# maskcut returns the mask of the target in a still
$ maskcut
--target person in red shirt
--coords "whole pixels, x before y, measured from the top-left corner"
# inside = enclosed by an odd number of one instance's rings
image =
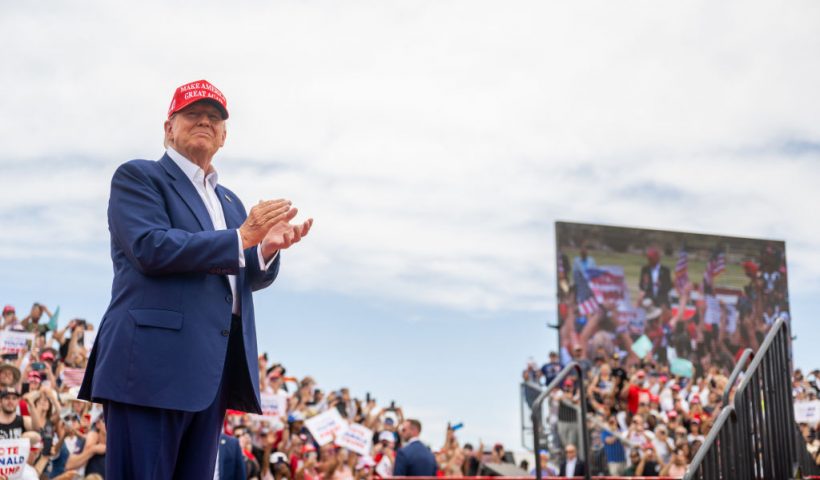
[[[650,393],[646,386],[646,373],[642,370],[638,370],[629,383],[628,388],[624,390],[626,393],[627,407],[630,414],[635,415],[638,411],[639,406],[641,402],[649,403],[650,399]]]

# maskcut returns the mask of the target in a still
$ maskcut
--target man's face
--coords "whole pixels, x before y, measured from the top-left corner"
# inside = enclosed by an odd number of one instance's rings
[[[5,414],[11,414],[16,412],[19,399],[19,395],[15,394],[4,393],[2,397],[0,397],[0,407]]]
[[[399,433],[402,440],[406,442],[418,435],[418,432],[416,432],[414,426],[410,422],[404,421],[401,426]]]
[[[0,371],[0,385],[4,386],[8,386],[13,384],[13,379],[14,379],[12,371],[9,369],[5,368]]]
[[[217,107],[205,100],[194,103],[174,114],[170,119],[165,122],[165,130],[169,145],[183,155],[190,159],[203,156],[209,159],[223,146],[226,138],[226,127],[220,111]]]
[[[575,446],[569,445],[566,449],[566,456],[567,460],[572,460],[576,458],[577,452]]]

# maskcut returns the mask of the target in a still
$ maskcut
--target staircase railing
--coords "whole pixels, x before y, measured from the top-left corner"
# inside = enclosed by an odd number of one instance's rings
[[[788,324],[782,317],[772,326],[759,350],[752,360],[735,394],[733,401],[722,409],[704,442],[698,451],[683,478],[689,480],[769,479],[782,480],[793,478],[800,466],[804,473],[812,473],[815,469],[810,465],[805,465],[805,443],[795,434],[794,411],[791,384],[790,339]],[[724,394],[725,399],[731,386],[732,381]]]
[[[579,419],[582,429],[580,446],[583,453],[583,459],[588,463],[590,458],[589,449],[588,433],[586,415],[586,393],[585,391],[583,370],[579,363],[575,362],[571,362],[565,367],[562,370],[550,384],[538,396],[533,403],[532,408],[532,422],[535,456],[536,480],[542,480],[542,469],[539,452],[540,440],[542,421],[542,405],[545,399],[547,399],[553,390],[562,384],[567,377],[574,372],[577,374],[580,396],[581,408],[579,414]],[[591,480],[590,468],[586,468],[584,475],[585,480]]]

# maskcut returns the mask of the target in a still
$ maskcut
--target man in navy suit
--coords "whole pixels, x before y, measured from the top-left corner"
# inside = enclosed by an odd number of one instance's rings
[[[211,160],[226,140],[227,101],[219,90],[203,79],[177,88],[164,125],[166,153],[159,161],[133,160],[119,166],[112,179],[108,216],[114,274],[111,301],[101,322],[79,397],[103,403],[107,430],[106,477],[121,479],[212,479],[219,435],[226,408],[260,413],[257,349],[252,292],[269,286],[278,274],[280,250],[290,247],[308,233],[313,220],[291,226],[296,211],[287,200],[261,201],[247,213],[236,195],[220,184]]]
[[[421,443],[419,437],[421,430],[421,424],[418,420],[412,419],[407,419],[402,425],[400,429],[400,436],[404,445],[397,453],[395,461],[393,475],[396,476],[436,476],[438,467],[434,456],[430,449]]]

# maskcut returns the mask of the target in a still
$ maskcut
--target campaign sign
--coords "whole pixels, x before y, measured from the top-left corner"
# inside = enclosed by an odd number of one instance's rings
[[[694,374],[694,366],[692,362],[686,359],[680,358],[675,358],[670,361],[670,370],[672,374],[679,376],[688,378],[692,378]]]
[[[4,331],[0,331],[0,352],[5,353],[20,353],[29,350],[34,340],[34,333],[11,331],[6,330]]]
[[[333,441],[336,436],[343,430],[347,428],[346,422],[335,408],[329,410],[310,418],[305,421],[305,425],[319,445],[323,446]]]
[[[589,283],[597,301],[601,304],[611,303],[618,304],[629,301],[629,293],[626,284],[623,266],[599,266],[589,277]]]
[[[261,399],[262,416],[273,417],[281,417],[287,415],[287,410],[288,400],[286,395],[279,393],[275,394],[269,393],[263,393],[260,395]]]
[[[336,438],[335,443],[338,447],[346,448],[351,451],[360,455],[365,456],[370,455],[372,445],[373,431],[359,424],[352,423],[344,430],[339,433]]]
[[[652,351],[653,347],[652,343],[646,335],[643,335],[633,343],[631,347],[632,350],[640,360],[647,356],[646,355]]]
[[[7,439],[5,440],[0,440],[0,478],[4,479],[13,480],[22,479],[24,465],[27,463],[30,447],[30,441],[27,439]]]
[[[794,413],[795,421],[799,423],[807,423],[811,425],[815,424],[820,421],[820,400],[813,400],[815,401],[796,402],[794,405]]]

